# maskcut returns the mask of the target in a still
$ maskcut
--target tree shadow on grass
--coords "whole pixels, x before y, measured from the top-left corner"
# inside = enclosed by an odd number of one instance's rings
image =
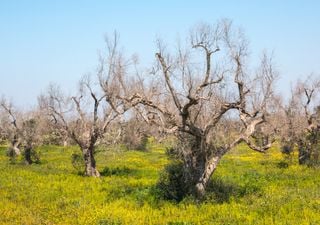
[[[247,182],[241,185],[233,183],[233,182],[226,180],[224,180],[218,177],[214,177],[208,187],[206,195],[204,200],[207,201],[213,201],[220,204],[222,203],[226,203],[230,202],[231,199],[239,199],[244,197],[248,195],[257,194],[261,194],[261,189],[253,182]]]

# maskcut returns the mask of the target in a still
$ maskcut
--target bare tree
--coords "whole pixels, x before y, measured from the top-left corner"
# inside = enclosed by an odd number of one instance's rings
[[[148,151],[148,144],[151,137],[158,141],[159,141],[159,135],[158,130],[142,121],[139,115],[135,114],[134,115],[131,119],[130,119],[123,123],[122,129],[121,142],[125,145],[127,149],[132,150]]]
[[[12,103],[7,100],[3,97],[1,100],[1,106],[8,118],[2,125],[4,129],[5,135],[9,140],[10,144],[9,151],[9,155],[20,155],[21,153],[21,148],[20,150],[21,144],[20,129],[19,129],[17,120],[16,115],[19,113],[15,112],[13,105],[12,104]]]
[[[290,103],[285,107],[287,126],[283,126],[283,132],[282,136],[286,139],[291,146],[297,145],[299,152],[299,164],[308,164],[311,162],[315,162],[319,161],[319,156],[320,152],[318,150],[320,142],[320,102],[316,100],[319,98],[320,90],[320,81],[312,76],[309,76],[304,82],[298,81],[292,92]]]
[[[43,145],[60,145],[67,146],[70,140],[67,133],[66,132],[62,125],[63,124],[58,123],[54,117],[48,113],[48,109],[43,106],[47,105],[43,102],[42,102],[45,98],[45,96],[41,95],[38,98],[38,107],[36,112],[37,114],[38,133],[40,134],[40,144]]]
[[[32,111],[22,113],[15,109],[14,108],[12,103],[3,98],[1,101],[1,105],[4,110],[9,118],[10,123],[4,124],[5,128],[6,135],[10,142],[10,145],[8,151],[9,156],[13,158],[18,155],[22,154],[24,159],[27,164],[31,164],[39,161],[39,157],[35,150],[35,149],[39,144],[39,134],[37,118],[40,118],[36,114],[36,112]]]
[[[124,58],[118,50],[118,36],[116,33],[113,40],[107,39],[107,54],[100,57],[100,64],[97,73],[97,79],[92,81],[90,76],[84,76],[80,82],[78,95],[70,97],[66,97],[57,86],[49,86],[48,95],[39,98],[42,108],[47,108],[48,114],[52,116],[54,122],[61,125],[68,135],[80,148],[82,152],[85,164],[85,175],[90,176],[99,177],[100,175],[96,167],[96,161],[94,157],[95,151],[95,147],[108,130],[110,124],[122,115],[129,109],[129,105],[119,97],[128,89],[125,88],[126,62]]]
[[[0,143],[2,144],[6,143],[8,138],[7,139],[6,129],[7,125],[5,125],[10,123],[10,121],[9,123],[6,114],[5,116],[2,110],[0,110]]]
[[[32,116],[32,117],[25,119],[22,124],[22,128],[21,130],[23,143],[22,141],[24,159],[27,164],[38,163],[40,160],[38,152],[36,151],[36,147],[40,145],[41,138],[40,140],[41,135],[39,132],[39,124],[37,118],[37,117]]]
[[[271,146],[272,138],[266,143],[259,146],[255,144],[253,137],[258,127],[263,131],[263,126],[266,122],[270,114],[268,110],[273,93],[273,85],[276,75],[272,63],[272,59],[263,54],[260,66],[251,77],[247,63],[248,55],[247,42],[241,30],[233,29],[231,22],[224,20],[213,26],[205,24],[198,25],[191,31],[190,40],[191,46],[184,48],[179,45],[175,55],[170,54],[163,42],[158,41],[158,52],[156,53],[157,67],[153,69],[155,80],[151,81],[139,78],[140,82],[140,90],[130,100],[140,114],[148,123],[157,125],[164,132],[174,134],[180,141],[178,152],[182,159],[184,167],[184,183],[190,187],[188,191],[200,197],[204,195],[211,176],[222,158],[227,152],[244,141],[252,150],[263,153]]]

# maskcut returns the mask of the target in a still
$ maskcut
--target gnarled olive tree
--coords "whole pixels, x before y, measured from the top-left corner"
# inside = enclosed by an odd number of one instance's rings
[[[38,99],[42,109],[46,109],[48,115],[52,116],[54,122],[64,129],[68,135],[81,149],[85,165],[85,175],[90,176],[99,177],[100,175],[96,167],[96,161],[94,156],[95,152],[95,147],[108,130],[110,124],[129,109],[129,105],[123,101],[127,83],[125,78],[127,61],[122,56],[118,49],[118,36],[115,34],[114,40],[107,40],[107,55],[100,58],[100,64],[95,79],[91,81],[90,76],[84,76],[80,82],[78,94],[71,97],[66,97],[57,86],[51,85],[47,94]]]
[[[8,149],[8,154],[13,160],[16,156],[23,155],[24,160],[27,164],[31,164],[39,161],[39,157],[35,150],[35,148],[39,145],[40,141],[40,137],[38,120],[39,116],[36,111],[24,112],[23,114],[14,108],[12,103],[3,98],[0,103],[0,105],[5,112],[7,116],[7,120],[2,124],[6,137],[9,141],[10,145]]]
[[[17,112],[14,111],[12,103],[7,101],[5,98],[2,98],[0,103],[5,115],[6,115],[6,120],[3,120],[3,124],[2,124],[4,135],[9,140],[10,144],[8,152],[8,154],[13,156],[22,154],[21,153],[21,140],[20,129],[19,129],[16,116]]]
[[[260,145],[256,144],[253,137],[258,128],[262,132],[270,114],[268,110],[273,94],[273,86],[276,76],[271,59],[264,54],[258,69],[252,70],[248,64],[248,43],[241,30],[234,29],[231,22],[224,20],[214,25],[200,24],[193,29],[185,47],[178,45],[174,54],[170,53],[167,46],[158,40],[158,50],[156,54],[157,66],[153,69],[151,79],[139,76],[140,87],[134,96],[129,100],[139,113],[148,123],[157,125],[164,132],[174,134],[180,142],[177,150],[183,162],[184,184],[189,187],[189,193],[200,197],[204,195],[211,177],[223,156],[229,151],[242,142],[246,143],[252,150],[263,153],[271,146],[272,138]]]
[[[320,95],[320,81],[313,76],[309,76],[305,81],[298,81],[292,91],[291,98],[289,104],[284,107],[285,115],[285,123],[282,127],[282,136],[288,145],[292,146],[292,149],[295,145],[298,147],[299,161],[300,164],[306,164],[310,165],[319,163],[320,159],[320,149],[320,103],[318,99]]]

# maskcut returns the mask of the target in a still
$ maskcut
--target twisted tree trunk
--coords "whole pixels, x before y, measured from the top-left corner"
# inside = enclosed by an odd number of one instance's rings
[[[222,157],[222,155],[217,155],[213,157],[205,164],[203,171],[201,171],[201,174],[196,184],[195,185],[195,192],[198,197],[201,198],[205,195],[206,189],[210,181],[211,177],[220,161],[220,160]]]
[[[21,150],[19,148],[19,143],[17,142],[14,143],[13,142],[11,148],[15,155],[17,155],[17,156],[21,154]]]
[[[94,156],[94,148],[92,147],[88,147],[90,148],[86,148],[82,149],[85,165],[85,175],[88,176],[96,177],[100,177],[100,174],[96,167],[96,162]]]
[[[25,146],[24,150],[24,154],[25,162],[26,164],[31,165],[33,162],[31,157],[32,151],[32,149],[33,151],[32,146],[28,146],[30,145],[26,146]]]
[[[201,137],[195,137],[195,138],[191,145],[189,150],[185,150],[183,155],[184,159],[184,172],[185,182],[189,187],[191,193],[199,198],[201,198],[205,195],[206,189],[210,181],[211,177],[219,163],[224,154],[224,151],[214,151],[214,149],[209,149],[213,147],[209,145],[205,142],[205,137],[199,138]],[[214,152],[209,156],[209,152]]]
[[[16,136],[15,136],[11,142],[11,148],[15,155],[20,155],[21,153],[20,147],[19,149],[21,143],[20,142]]]

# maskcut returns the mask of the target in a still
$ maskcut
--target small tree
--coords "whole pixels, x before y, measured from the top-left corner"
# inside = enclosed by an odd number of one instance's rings
[[[38,118],[37,122],[40,136],[41,145],[60,145],[67,146],[68,144],[69,138],[65,130],[61,124],[56,121],[54,117],[50,115],[45,107],[43,107],[44,104],[41,103],[41,98],[45,97],[41,95],[38,99],[39,104],[41,107],[37,108]]]
[[[40,161],[40,157],[36,149],[40,142],[40,134],[38,133],[39,129],[39,125],[37,121],[33,116],[32,118],[24,120],[22,124],[22,134],[23,140],[22,144],[23,148],[23,155],[26,163],[28,164],[37,163]]]
[[[13,105],[4,98],[1,101],[1,105],[4,110],[7,114],[9,123],[4,123],[6,135],[9,139],[10,145],[8,149],[8,154],[11,159],[14,160],[16,156],[23,154],[22,155],[24,160],[27,164],[31,164],[35,162],[39,162],[39,156],[35,149],[39,144],[39,134],[37,118],[40,118],[36,114],[36,112],[26,112],[23,114],[14,109]]]
[[[295,129],[296,137],[296,142],[298,146],[299,156],[299,163],[311,165],[319,163],[320,145],[320,117],[319,108],[320,102],[317,102],[320,92],[320,81],[311,77],[307,77],[309,78],[304,82],[299,81],[296,86],[294,94],[293,99],[296,99],[297,105],[296,110],[301,110],[295,113],[300,116],[294,121],[298,129]]]
[[[4,120],[2,125],[3,127],[3,132],[5,132],[5,137],[9,140],[10,144],[9,148],[8,149],[8,154],[10,158],[15,158],[15,156],[17,156],[21,154],[21,144],[20,129],[19,129],[16,117],[17,112],[14,112],[12,103],[7,101],[4,97],[1,101],[1,106],[7,116],[6,120]]]
[[[291,93],[291,97],[288,104],[283,107],[283,112],[280,132],[281,136],[282,148],[284,152],[289,153],[293,152],[295,145],[298,149],[299,164],[306,164],[310,165],[319,162],[320,136],[320,125],[319,106],[320,102],[316,101],[320,91],[320,84],[319,80],[315,79],[310,75],[305,82],[299,81],[297,82]]]
[[[132,150],[148,151],[149,150],[148,145],[149,141],[152,140],[157,140],[159,135],[157,131],[158,130],[153,127],[148,125],[143,121],[141,119],[139,115],[135,114],[135,115],[124,123],[123,122],[122,129],[121,142],[125,145],[127,149]]]
[[[140,78],[140,91],[131,99],[139,112],[148,123],[155,124],[165,132],[174,134],[180,140],[176,151],[179,155],[183,163],[183,184],[187,187],[187,193],[202,197],[205,192],[211,177],[223,156],[240,143],[245,142],[253,151],[264,152],[271,146],[272,138],[258,146],[255,142],[253,137],[259,126],[261,132],[269,117],[271,101],[273,94],[273,85],[276,76],[271,59],[263,55],[260,66],[251,77],[247,64],[248,56],[247,48],[248,44],[241,30],[233,29],[231,22],[224,20],[213,26],[205,24],[201,24],[192,30],[189,40],[191,44],[185,49],[179,44],[175,55],[170,54],[163,42],[158,41],[158,52],[156,53],[157,65],[153,71],[157,78],[152,81]]]
[[[106,39],[107,47],[107,55],[100,57],[100,64],[97,73],[96,80],[92,81],[90,76],[84,76],[80,82],[78,94],[71,97],[66,97],[61,91],[59,87],[52,85],[49,88],[47,95],[38,97],[42,109],[47,109],[47,114],[52,116],[54,122],[62,127],[68,135],[81,149],[85,165],[85,175],[90,176],[99,177],[100,174],[96,167],[96,161],[94,155],[96,146],[108,130],[110,124],[129,109],[128,104],[118,97],[123,94],[125,90],[126,61],[118,50],[118,36],[116,33],[113,40]]]

